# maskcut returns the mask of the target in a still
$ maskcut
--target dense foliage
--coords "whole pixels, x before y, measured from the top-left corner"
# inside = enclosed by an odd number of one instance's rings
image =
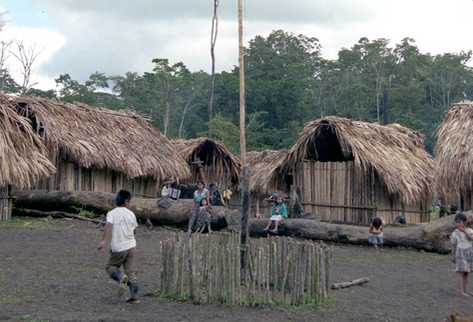
[[[473,99],[473,69],[468,66],[472,53],[466,52],[435,55],[420,52],[413,39],[405,38],[398,44],[392,44],[386,39],[370,40],[364,37],[351,47],[341,49],[336,60],[325,60],[321,55],[321,45],[318,39],[277,30],[266,37],[258,36],[251,40],[246,52],[246,62],[248,133],[249,149],[281,148],[290,146],[306,121],[323,116],[338,115],[360,120],[399,123],[418,130],[426,135],[427,149],[432,150],[435,131],[451,103],[466,99]],[[170,137],[193,137],[206,134],[210,125],[212,129],[212,136],[222,140],[233,150],[238,152],[238,99],[239,95],[238,68],[216,74],[214,116],[209,125],[208,108],[210,75],[203,71],[190,72],[183,62],[171,63],[168,59],[155,58],[153,62],[153,69],[143,74],[131,72],[116,77],[96,72],[83,84],[71,78],[67,73],[57,78],[57,91],[47,91],[31,90],[29,94],[53,97],[68,101],[80,101],[93,105],[120,108],[130,107],[149,116],[154,124]],[[0,81],[4,90],[14,92],[18,89],[7,72],[3,72]]]

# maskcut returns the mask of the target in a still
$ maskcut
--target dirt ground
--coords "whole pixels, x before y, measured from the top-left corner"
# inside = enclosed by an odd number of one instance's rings
[[[67,220],[15,220],[8,223],[0,223],[0,321],[182,321],[436,321],[442,321],[453,311],[473,316],[473,299],[460,298],[455,291],[453,267],[448,256],[426,253],[403,249],[387,249],[381,254],[365,247],[345,246],[334,246],[334,260],[332,281],[345,281],[364,276],[370,277],[370,282],[364,286],[331,292],[329,303],[317,309],[304,307],[299,309],[230,307],[218,305],[194,305],[186,303],[171,303],[152,297],[143,297],[141,303],[136,305],[124,304],[116,298],[116,285],[107,278],[103,268],[106,258],[106,253],[95,248],[100,232],[94,224]],[[160,229],[153,231],[140,227],[137,233],[138,247],[137,261],[139,265],[138,276],[141,282],[143,293],[151,292],[158,286],[159,276],[157,247],[159,241],[167,233]]]

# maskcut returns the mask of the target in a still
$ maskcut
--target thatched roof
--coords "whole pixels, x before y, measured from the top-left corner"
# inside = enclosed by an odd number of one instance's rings
[[[473,102],[469,101],[463,101],[452,106],[443,121],[437,133],[437,141],[435,150],[437,177],[437,184],[439,193],[447,199],[458,200],[459,195],[470,194],[473,189]]]
[[[10,184],[22,188],[27,188],[33,185],[36,181],[42,177],[52,175],[55,170],[55,166],[48,160],[45,147],[42,142],[33,130],[28,119],[18,115],[13,108],[13,104],[7,96],[0,94],[0,186]]]
[[[266,150],[262,151],[253,151],[247,153],[247,161],[251,170],[250,185],[250,190],[259,193],[268,193],[272,191],[280,190],[282,184],[283,176],[281,173],[279,168],[282,164],[288,154],[288,150]]]
[[[170,141],[156,128],[150,125],[142,116],[130,111],[114,111],[102,108],[91,107],[81,103],[72,104],[39,98],[21,97],[15,99],[18,111],[32,120],[34,126],[42,137],[51,154],[57,157],[63,157],[86,168],[93,167],[101,169],[105,168],[124,173],[131,178],[143,176],[151,176],[159,180],[183,177],[190,174],[187,165],[174,148]]]
[[[433,174],[434,164],[431,157],[424,148],[422,135],[398,124],[382,125],[358,121],[337,117],[328,117],[308,122],[305,126],[302,134],[290,151],[283,165],[285,171],[294,166],[298,162],[305,159],[310,159],[322,161],[343,161],[354,160],[355,168],[366,173],[373,169],[379,178],[386,186],[388,193],[398,196],[403,203],[410,204],[431,198],[433,190]]]
[[[239,158],[227,149],[223,143],[206,137],[199,137],[201,138],[189,139],[176,139],[172,141],[177,150],[190,166],[198,159],[203,163],[207,178],[210,182],[227,183],[227,184],[232,183],[234,184],[238,182],[240,171],[240,163]],[[194,173],[197,167],[192,167]],[[196,177],[196,173],[192,174]]]

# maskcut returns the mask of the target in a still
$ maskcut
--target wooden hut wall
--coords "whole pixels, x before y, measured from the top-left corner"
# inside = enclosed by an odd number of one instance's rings
[[[53,191],[51,190],[66,191],[84,191],[107,192],[115,193],[122,189],[126,189],[136,196],[147,197],[156,197],[158,190],[157,181],[150,177],[142,177],[131,179],[119,172],[106,169],[100,169],[79,167],[74,163],[62,160],[56,163],[57,170],[56,174],[48,178],[42,179],[33,189]]]
[[[373,173],[369,175],[355,171],[354,162],[327,162],[305,161],[297,164],[295,176],[296,184],[301,188],[304,211],[320,215],[322,220],[326,221],[364,225],[369,225],[374,215],[382,217],[385,224],[392,224],[396,217],[404,212],[407,223],[418,223],[428,221],[429,217],[428,200],[421,205],[411,205],[405,208],[400,201],[391,199],[385,187]]]
[[[6,185],[4,186],[0,186],[0,221],[7,220],[11,219],[12,208],[13,202],[12,204],[11,190],[10,186]]]

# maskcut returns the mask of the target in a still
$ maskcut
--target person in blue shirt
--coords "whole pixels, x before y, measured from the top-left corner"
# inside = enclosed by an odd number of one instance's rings
[[[276,201],[274,205],[271,210],[271,216],[269,221],[267,225],[264,230],[267,231],[269,230],[274,233],[278,232],[279,225],[282,221],[288,217],[287,207],[283,201],[283,198],[280,196],[275,196]],[[274,223],[274,229],[270,230],[270,229],[273,223]]]

